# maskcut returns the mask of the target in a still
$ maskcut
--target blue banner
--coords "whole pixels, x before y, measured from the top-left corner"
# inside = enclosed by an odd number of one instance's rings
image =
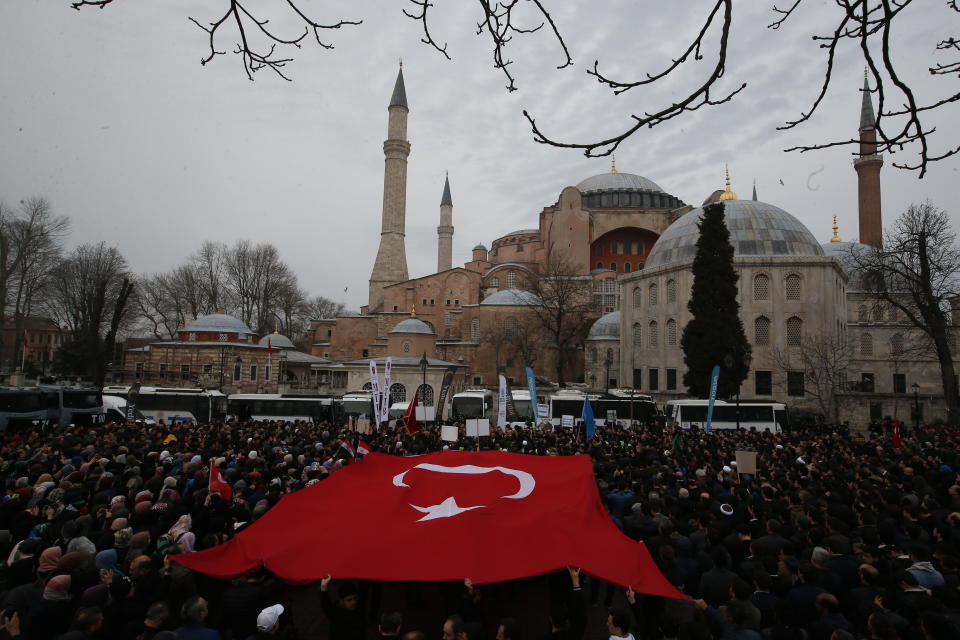
[[[595,420],[593,411],[588,396],[584,395],[584,402],[582,414],[582,419],[584,423],[586,438],[591,440],[595,434]]]
[[[711,376],[709,399],[705,429],[706,433],[710,433],[715,401],[716,399],[718,383],[720,372],[720,365],[715,365],[712,371]]]
[[[530,395],[530,400],[531,412],[535,423],[539,422],[540,418],[538,414],[538,406],[536,382],[534,371],[531,367],[526,367],[526,374],[528,387]]]

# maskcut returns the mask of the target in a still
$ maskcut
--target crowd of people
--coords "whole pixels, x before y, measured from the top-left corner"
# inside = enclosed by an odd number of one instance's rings
[[[404,597],[391,599],[384,585],[323,579],[317,585],[290,587],[262,571],[228,583],[190,572],[172,558],[221,544],[266,513],[286,495],[317,483],[353,463],[359,438],[374,451],[403,456],[462,447],[439,439],[439,427],[412,434],[391,429],[360,435],[341,424],[230,422],[225,424],[119,425],[74,426],[3,434],[0,462],[6,489],[0,508],[1,634],[24,640],[322,638],[353,640],[381,637],[463,640],[539,638],[570,640],[585,638],[788,640],[922,640],[959,638],[955,621],[960,606],[960,485],[955,430],[921,430],[895,442],[887,435],[821,427],[779,434],[747,431],[703,433],[642,426],[600,428],[590,441],[575,429],[509,428],[461,446],[540,455],[590,455],[598,488],[614,522],[627,536],[644,542],[662,572],[689,600],[646,596],[592,579],[573,567],[563,574],[476,588],[469,580],[453,585],[392,584]],[[212,464],[232,488],[230,500],[207,488]],[[757,452],[756,474],[737,473],[737,450]],[[413,613],[430,607],[431,594],[440,594],[436,621]],[[331,549],[309,549],[303,553],[336,553]],[[526,597],[540,587],[543,599]]]

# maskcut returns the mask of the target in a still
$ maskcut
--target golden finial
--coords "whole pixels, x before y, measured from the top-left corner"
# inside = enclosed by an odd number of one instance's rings
[[[411,317],[415,318],[416,316],[416,311],[415,302],[412,306]]]
[[[726,187],[724,193],[720,195],[719,200],[721,201],[734,200],[738,200],[738,195],[731,190],[731,185],[729,173],[729,169],[727,165],[725,165],[726,175]]]
[[[869,69],[866,65],[864,68],[864,78],[866,82],[868,79],[868,73]]]
[[[612,160],[612,163],[610,173],[614,174],[618,173],[616,166],[615,154],[611,156]]]
[[[833,232],[833,236],[830,241],[831,243],[842,242],[841,238],[839,237],[838,232],[837,216],[835,214],[833,217],[833,224],[832,228]]]

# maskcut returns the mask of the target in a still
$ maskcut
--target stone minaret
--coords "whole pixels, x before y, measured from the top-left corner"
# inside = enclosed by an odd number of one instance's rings
[[[388,135],[384,145],[385,164],[381,240],[369,283],[369,294],[368,313],[383,310],[383,287],[407,280],[408,274],[405,250],[405,225],[407,161],[410,151],[410,144],[407,140],[407,121],[408,109],[401,67],[398,75],[388,109]]]
[[[440,208],[440,223],[437,228],[438,238],[438,256],[437,271],[441,272],[452,268],[452,241],[454,232],[454,228],[452,224],[452,214],[453,206],[448,175],[445,182]]]
[[[883,162],[882,154],[877,153],[876,136],[876,121],[865,70],[859,133],[860,137],[860,153],[853,163],[858,176],[859,241],[864,244],[875,247],[882,247],[882,233],[880,173]]]

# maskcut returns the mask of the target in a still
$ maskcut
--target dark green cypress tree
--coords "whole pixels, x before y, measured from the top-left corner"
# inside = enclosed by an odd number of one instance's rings
[[[731,244],[729,231],[725,223],[724,206],[721,201],[706,206],[698,226],[700,234],[697,244],[697,251],[692,267],[694,281],[688,307],[693,317],[684,329],[681,343],[687,368],[683,381],[691,395],[701,398],[708,398],[712,368],[717,364],[721,367],[717,395],[723,399],[736,395],[748,372],[751,352],[740,317],[737,296],[738,276],[733,266],[734,249]]]

